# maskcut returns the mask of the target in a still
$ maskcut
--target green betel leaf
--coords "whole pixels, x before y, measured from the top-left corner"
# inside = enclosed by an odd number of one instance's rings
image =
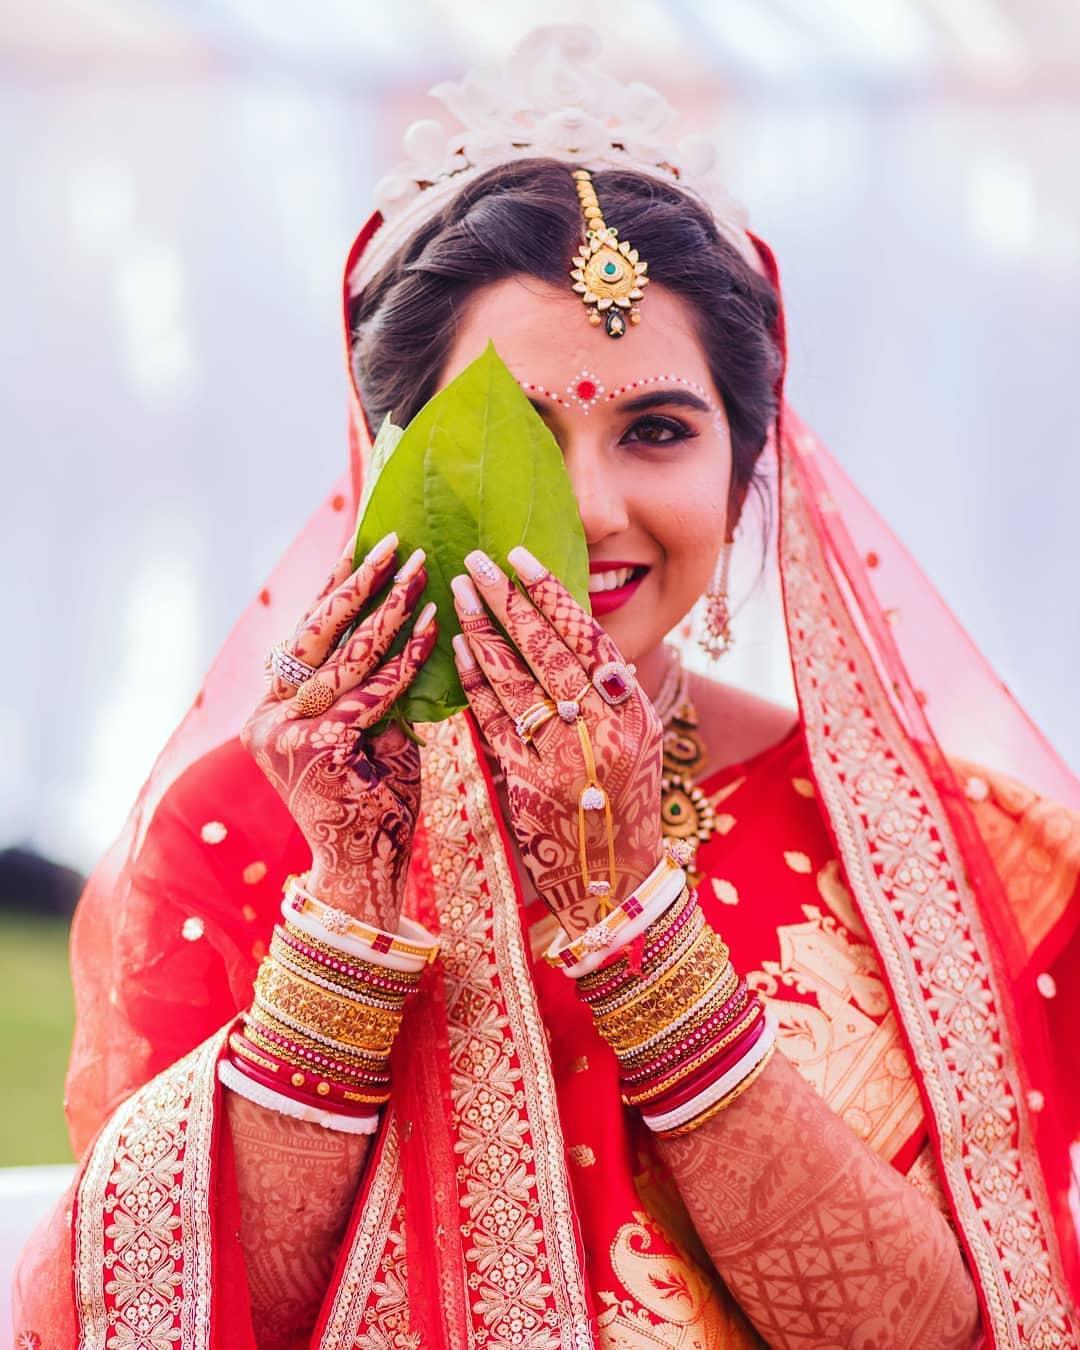
[[[490,342],[484,353],[425,405],[403,432],[386,420],[380,430],[373,456],[373,476],[365,493],[355,552],[357,563],[388,531],[397,530],[402,560],[418,546],[426,550],[429,583],[416,611],[429,599],[438,605],[438,642],[431,655],[397,710],[409,722],[439,722],[466,705],[452,656],[451,639],[459,631],[450,586],[450,578],[463,572],[464,555],[479,547],[505,568],[507,551],[521,543],[557,575],[584,607],[588,608],[588,552],[576,500],[558,444]]]

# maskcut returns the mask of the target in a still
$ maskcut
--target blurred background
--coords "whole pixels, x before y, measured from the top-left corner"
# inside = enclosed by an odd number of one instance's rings
[[[337,303],[344,250],[370,211],[371,184],[398,157],[401,132],[414,117],[444,115],[423,91],[480,59],[500,56],[534,23],[578,17],[571,3],[329,0],[38,0],[0,15],[0,158],[9,206],[0,216],[7,299],[1,309],[4,512],[0,548],[7,675],[0,702],[0,1076],[20,1083],[20,1109],[0,1113],[0,1164],[58,1162],[68,1156],[59,1100],[71,1022],[64,940],[80,878],[117,831],[155,753],[194,695],[205,666],[275,559],[345,463],[344,396]],[[997,669],[1073,767],[1080,764],[1074,680],[1080,657],[1077,546],[1080,463],[1071,398],[1080,339],[1080,5],[1068,0],[627,0],[598,15],[609,70],[660,87],[691,127],[717,136],[731,189],[780,256],[792,328],[791,397],[914,552]]]

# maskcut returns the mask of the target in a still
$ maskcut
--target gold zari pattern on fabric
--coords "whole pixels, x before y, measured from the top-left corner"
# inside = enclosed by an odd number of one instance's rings
[[[782,473],[783,512],[781,564],[794,670],[816,784],[836,833],[844,869],[884,969],[922,1078],[940,1142],[942,1178],[986,1300],[987,1331],[998,1345],[1045,1347],[1074,1345],[1078,1330],[1061,1294],[1064,1284],[1053,1235],[1043,1220],[1048,1208],[1018,1070],[1002,1016],[993,960],[950,824],[932,781],[900,726],[818,545],[795,474],[804,472],[788,462]]]
[[[216,1066],[227,1028],[187,1055],[124,1102],[105,1125],[89,1157],[77,1192],[74,1261],[81,1350],[210,1350],[211,1271],[211,1136]]]
[[[567,1164],[547,1046],[517,912],[516,892],[482,771],[463,716],[420,730],[426,744],[422,760],[425,837],[438,914],[449,1033],[452,1130],[459,1159],[457,1178],[464,1270],[462,1278],[473,1325],[468,1347],[512,1345],[527,1350],[589,1350],[595,1345],[573,1215]],[[393,1218],[401,1186],[398,1155],[385,1152],[376,1165],[362,1226],[347,1263],[348,1300],[338,1299],[322,1350],[353,1346],[357,1350],[416,1345],[404,1332],[400,1303],[379,1304],[376,1290],[404,1286],[400,1231]],[[382,1259],[371,1260],[375,1235],[382,1234]]]

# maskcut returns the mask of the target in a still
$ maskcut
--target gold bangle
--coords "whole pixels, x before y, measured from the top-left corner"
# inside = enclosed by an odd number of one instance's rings
[[[728,994],[726,983],[721,985],[700,1005],[694,1015],[674,1028],[666,1031],[647,1049],[638,1048],[618,1055],[620,1070],[623,1074],[632,1073],[665,1052],[670,1041],[676,1044],[684,1038],[694,1034],[724,1007],[730,1004],[730,1009],[716,1030],[721,1031],[735,1023],[745,1012],[751,993],[745,988],[739,993],[737,980],[734,992]]]
[[[336,986],[354,999],[363,1000],[381,1000],[403,1008],[408,997],[406,993],[383,989],[379,986],[326,967],[322,963],[294,950],[276,934],[271,939],[269,958],[285,968],[301,972],[315,984],[328,983]]]
[[[707,949],[709,953],[718,952],[712,940],[718,936],[706,923],[695,935],[679,959],[657,978],[651,982],[644,967],[629,998],[625,998],[626,988],[618,991],[602,1004],[591,1005],[594,1017],[598,1023],[616,1014],[628,1011],[647,994],[660,991],[681,972],[685,976],[692,975],[703,960]],[[716,962],[717,967],[722,967],[728,960],[728,950],[721,940]],[[620,1000],[610,1007],[612,999]]]
[[[645,1018],[643,1025],[638,1028],[637,1038],[632,1041],[609,1042],[622,1065],[641,1054],[646,1057],[657,1052],[668,1034],[688,1032],[705,1022],[729,1001],[738,987],[738,976],[730,962],[726,969],[718,973],[714,982],[703,990],[697,1002],[688,1006],[681,1000],[675,1015],[663,1018],[660,1022]]]
[[[739,1024],[734,1026],[718,1041],[687,1061],[673,1065],[671,1072],[659,1085],[640,1093],[624,1094],[624,1101],[629,1105],[642,1106],[672,1090],[709,1060],[713,1055],[717,1054],[746,1032],[764,1014],[762,1006],[758,1004],[752,1017],[739,1016],[736,1020]]]
[[[282,925],[289,936],[320,953],[331,961],[346,962],[362,975],[383,976],[389,975],[397,981],[408,984],[414,989],[420,986],[423,976],[423,972],[407,972],[392,970],[358,956],[347,955],[340,950],[310,935],[303,929],[283,918]]]
[[[273,1037],[280,1037],[293,1042],[317,1055],[330,1054],[344,1063],[354,1062],[359,1069],[378,1071],[384,1068],[387,1060],[386,1053],[350,1046],[317,1033],[306,1034],[297,1022],[284,1020],[281,1013],[275,1014],[253,1002],[245,1013],[245,1033],[252,1027],[264,1030],[269,1043],[265,1048],[276,1054],[281,1049]]]
[[[351,1061],[344,1055],[335,1056],[341,1068],[330,1070],[318,1064],[314,1064],[277,1044],[263,1033],[259,1026],[252,1024],[250,1018],[244,1033],[246,1038],[259,1049],[276,1056],[291,1068],[324,1075],[329,1073],[338,1081],[355,1086],[365,1085],[366,1081],[360,1074],[386,1072],[388,1062],[384,1059],[378,1063],[364,1064]],[[326,1058],[324,1051],[315,1050],[314,1052]]]
[[[705,928],[689,953],[653,984],[646,983],[630,1002],[594,1019],[601,1036],[618,1050],[628,1048],[637,1041],[646,1040],[685,1013],[732,970],[726,949],[713,930]]]
[[[765,1053],[762,1059],[735,1088],[725,1096],[688,1122],[669,1130],[656,1132],[660,1138],[676,1138],[693,1132],[717,1116],[753,1085],[761,1075],[769,1063],[776,1049],[776,1042]]]
[[[381,1009],[360,1001],[352,1001],[333,994],[293,974],[275,962],[263,961],[256,978],[255,994],[273,1008],[277,1007],[301,1023],[335,1040],[388,1054],[402,1019],[401,1011]]]

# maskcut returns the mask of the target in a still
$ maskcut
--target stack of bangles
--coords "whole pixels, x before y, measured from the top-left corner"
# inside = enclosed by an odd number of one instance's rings
[[[624,1103],[638,1107],[651,1130],[667,1138],[692,1132],[726,1108],[762,1074],[775,1048],[776,1024],[757,996],[731,966],[727,947],[706,921],[695,892],[687,887],[679,850],[672,850],[632,894],[574,942],[556,941],[545,956],[576,980],[579,997],[591,1008],[599,1035],[611,1046],[618,1060]]]
[[[374,1133],[380,1110],[390,1095],[389,1055],[409,996],[418,988],[425,966],[437,956],[438,944],[422,927],[403,919],[400,934],[386,933],[320,901],[303,888],[303,878],[288,878],[280,923],[274,929],[270,948],[257,973],[253,1003],[229,1038],[229,1055],[219,1063],[220,1081],[239,1095],[280,1113],[348,1133]]]

